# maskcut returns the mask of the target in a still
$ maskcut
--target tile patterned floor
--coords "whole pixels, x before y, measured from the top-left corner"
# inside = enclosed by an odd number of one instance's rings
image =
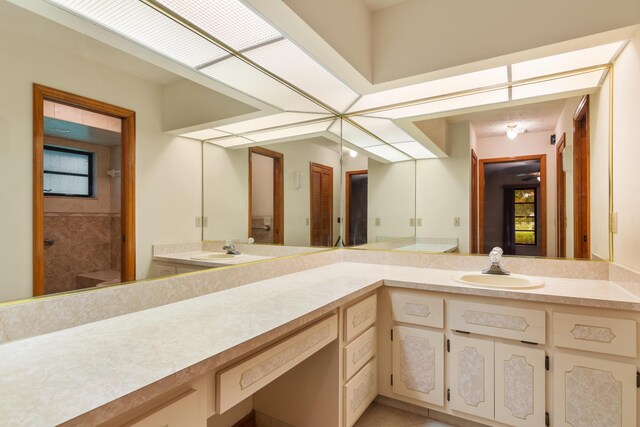
[[[453,427],[452,425],[438,421],[432,420],[426,417],[397,409],[375,402],[373,402],[354,425],[354,427]]]

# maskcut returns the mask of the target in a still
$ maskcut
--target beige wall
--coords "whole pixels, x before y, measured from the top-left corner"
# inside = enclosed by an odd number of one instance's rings
[[[200,143],[163,134],[161,121],[162,87],[132,75],[86,59],[83,54],[87,47],[79,37],[77,44],[60,48],[47,39],[46,29],[49,24],[33,27],[33,22],[11,21],[0,8],[0,49],[3,53],[3,64],[0,68],[0,131],[3,136],[3,147],[0,159],[0,179],[6,183],[2,194],[5,201],[0,210],[0,234],[3,242],[0,246],[0,268],[4,276],[0,285],[0,301],[32,296],[32,86],[34,82],[131,109],[136,111],[137,128],[136,169],[137,278],[146,277],[151,270],[151,244],[200,240],[200,230],[194,227],[194,218],[200,211]],[[26,24],[35,30],[25,37],[23,29]]]
[[[614,262],[640,272],[640,200],[638,186],[640,179],[640,168],[638,164],[640,159],[640,33],[636,35],[620,55],[615,64],[614,87],[614,119],[613,123],[614,151],[614,188],[613,201],[614,211],[618,212],[618,233],[614,235]]]

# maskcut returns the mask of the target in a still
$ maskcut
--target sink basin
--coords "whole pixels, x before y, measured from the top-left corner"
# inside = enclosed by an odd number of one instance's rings
[[[209,253],[207,254],[200,254],[192,256],[191,255],[191,259],[198,260],[207,260],[226,259],[235,258],[240,256],[240,254],[238,255],[223,253]]]
[[[496,275],[476,273],[470,273],[455,277],[455,280],[468,285],[499,288],[520,289],[544,287],[544,281],[534,278],[518,275]]]

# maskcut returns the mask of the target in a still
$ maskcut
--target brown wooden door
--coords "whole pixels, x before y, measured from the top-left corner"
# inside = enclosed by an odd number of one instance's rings
[[[473,149],[471,152],[471,203],[471,228],[470,226],[471,236],[470,243],[471,241],[470,253],[478,253],[478,212],[479,208],[478,203],[478,157]]]
[[[590,172],[589,161],[590,154],[589,145],[589,98],[587,94],[581,101],[574,117],[573,171],[574,207],[574,258],[590,258],[590,211],[589,188]]]
[[[310,168],[310,198],[311,202],[310,211],[310,219],[311,227],[310,234],[311,246],[332,246],[333,181],[333,168],[321,164],[311,163]]]
[[[564,154],[565,147],[566,147],[565,135],[564,133],[557,145],[556,166],[557,200],[557,257],[566,258],[566,215],[566,173],[563,168]]]

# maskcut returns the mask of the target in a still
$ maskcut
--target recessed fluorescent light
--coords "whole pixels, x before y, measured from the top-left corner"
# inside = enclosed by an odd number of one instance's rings
[[[331,116],[327,114],[305,113],[300,113],[284,112],[286,113],[281,113],[235,123],[223,126],[216,127],[217,130],[235,134],[239,134],[285,125],[293,124],[302,122]]]
[[[349,113],[368,109],[426,98],[472,89],[494,85],[508,82],[507,67],[500,67],[491,69],[460,75],[445,78],[375,93],[364,96],[349,109]]]
[[[509,99],[508,89],[500,89],[491,91],[462,96],[424,103],[412,106],[402,107],[390,110],[381,111],[375,114],[393,119],[419,116],[479,106],[508,101]]]
[[[392,146],[388,145],[379,145],[377,146],[366,147],[365,150],[377,156],[387,160],[391,162],[397,162],[402,161],[411,160],[411,158],[397,149]]]
[[[561,78],[519,86],[512,87],[512,99],[514,100],[540,96],[585,89],[597,87],[602,79],[605,69],[568,77]]]
[[[136,0],[122,0],[111,2],[106,2],[102,0],[51,0],[54,2],[75,13],[90,19],[127,38],[176,61],[192,67],[224,56],[228,53],[174,21],[141,2]]]
[[[402,130],[390,119],[359,116],[353,116],[351,119],[368,130],[375,134],[386,142],[391,143],[404,142],[413,140],[414,139]]]
[[[415,159],[425,159],[434,158],[438,157],[421,144],[415,141],[405,142],[393,144],[392,145]]]
[[[277,75],[340,112],[345,110],[359,97],[356,93],[291,41],[286,39],[254,49],[245,53],[247,57]]]
[[[214,37],[236,50],[241,50],[281,36],[280,32],[241,2],[237,0],[157,0],[163,5]]]
[[[316,123],[291,127],[289,128],[280,129],[250,134],[248,137],[257,142],[264,142],[287,138],[307,135],[319,132],[326,131],[329,125],[329,121]]]
[[[336,120],[330,127],[328,131],[340,137],[341,135],[343,139],[358,147],[363,148],[371,146],[380,145],[382,142],[347,122],[343,121],[341,131],[340,124],[340,120]]]
[[[327,111],[313,102],[283,85],[255,68],[236,58],[233,57],[204,68],[200,71],[224,84],[266,103],[287,111],[308,112],[327,113]]]
[[[225,138],[219,139],[215,139],[207,142],[226,148],[238,146],[243,145],[251,144],[255,142],[247,138],[234,136],[234,137]]]
[[[524,80],[529,78],[542,76],[599,65],[610,63],[614,56],[626,41],[620,41],[613,43],[551,56],[532,60],[511,65],[512,81]]]
[[[230,135],[228,133],[219,131],[214,129],[205,129],[203,130],[195,131],[182,134],[180,136],[188,138],[196,139],[201,141],[210,139],[217,138]]]

